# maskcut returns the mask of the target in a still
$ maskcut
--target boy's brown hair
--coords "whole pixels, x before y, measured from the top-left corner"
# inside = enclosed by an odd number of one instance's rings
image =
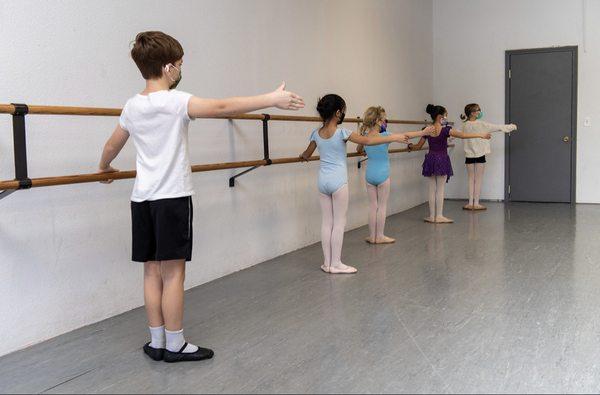
[[[141,72],[144,79],[157,79],[162,77],[162,70],[165,65],[174,63],[182,58],[184,54],[181,44],[174,38],[160,31],[147,31],[138,33],[131,51],[131,56]]]

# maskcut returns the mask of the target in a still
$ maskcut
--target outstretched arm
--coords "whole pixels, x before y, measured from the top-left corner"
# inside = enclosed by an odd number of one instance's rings
[[[193,118],[229,116],[272,107],[288,110],[297,110],[304,107],[304,102],[302,98],[296,94],[285,90],[285,82],[274,91],[266,94],[256,96],[240,97],[234,97],[222,99],[212,99],[200,98],[195,96],[191,97],[188,103],[188,115]]]
[[[396,142],[400,142],[407,143],[409,138],[403,134],[391,134],[387,136],[364,136],[356,132],[352,132],[348,139],[353,142],[364,146],[369,145],[376,145]]]
[[[485,122],[482,122],[482,123],[488,132],[493,133],[497,132],[508,133],[517,129],[517,127],[515,124],[499,125],[489,123]]]
[[[488,139],[488,141],[491,137],[491,133],[465,133],[459,130],[455,129],[451,129],[450,134],[450,136],[462,139],[468,139],[477,138]]]
[[[414,131],[404,132],[403,134],[407,136],[409,138],[413,138],[427,136],[431,135],[435,130],[435,126],[431,125],[426,127],[419,131]]]

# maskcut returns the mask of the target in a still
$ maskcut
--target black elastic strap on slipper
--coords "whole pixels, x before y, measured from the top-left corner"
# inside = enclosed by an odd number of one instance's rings
[[[179,353],[183,353],[183,352],[187,346],[189,344],[186,342],[179,351]]]

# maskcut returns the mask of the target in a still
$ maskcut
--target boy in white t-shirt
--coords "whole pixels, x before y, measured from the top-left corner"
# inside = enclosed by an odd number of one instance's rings
[[[185,341],[182,328],[184,293],[185,263],[191,260],[192,248],[193,189],[188,149],[188,128],[190,120],[201,117],[229,116],[270,107],[292,110],[304,108],[302,97],[285,90],[285,83],[273,92],[259,96],[222,99],[202,99],[174,89],[181,79],[183,48],[177,40],[163,32],[149,31],[137,34],[131,53],[132,57],[146,82],[145,89],[127,101],[120,117],[119,124],[105,145],[99,166],[99,173],[118,171],[110,165],[131,135],[137,150],[136,166],[137,174],[131,198],[132,228],[132,261],[144,262],[144,295],[151,336],[151,341],[144,346],[143,351],[153,359],[169,362],[194,361],[212,358],[214,351],[198,347]]]

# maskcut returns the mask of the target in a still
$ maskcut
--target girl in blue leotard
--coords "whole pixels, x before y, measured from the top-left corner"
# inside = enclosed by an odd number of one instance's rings
[[[346,142],[349,140],[357,144],[368,145],[384,144],[394,142],[408,142],[408,137],[403,134],[392,134],[388,136],[366,136],[338,127],[344,120],[346,106],[345,101],[339,95],[329,94],[319,100],[317,108],[324,125],[312,132],[309,145],[300,157],[307,162],[317,147],[321,156],[318,183],[323,217],[321,231],[324,262],[321,268],[324,272],[333,274],[344,273],[356,273],[357,269],[342,263],[341,254],[349,197],[347,182],[346,149]]]
[[[386,217],[387,203],[390,191],[390,179],[389,177],[390,167],[388,150],[389,144],[380,144],[382,145],[364,147],[360,144],[357,148],[357,152],[365,152],[369,160],[367,164],[366,175],[367,190],[369,197],[369,237],[365,240],[369,243],[376,244],[392,243],[396,240],[384,235],[384,229]],[[385,110],[381,107],[369,107],[365,112],[363,118],[363,122],[361,126],[361,134],[368,136],[373,136],[380,135],[385,136],[390,134],[386,129]]]
[[[389,144],[380,144],[382,145],[368,146],[358,145],[357,150],[360,153],[365,152],[368,158],[366,173],[367,190],[370,202],[369,209],[369,228],[370,234],[366,241],[372,244],[385,244],[395,242],[395,239],[384,235],[384,231],[386,216],[388,199],[390,192],[390,166],[388,150]],[[385,109],[379,105],[375,107],[370,107],[365,111],[360,130],[361,134],[368,137],[373,136],[388,136],[391,134],[387,130],[387,125]],[[412,138],[427,135],[433,128],[426,128],[422,131],[404,133],[407,137]]]

